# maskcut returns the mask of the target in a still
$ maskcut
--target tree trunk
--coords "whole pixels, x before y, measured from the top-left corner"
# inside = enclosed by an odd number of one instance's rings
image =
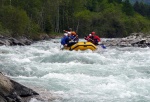
[[[57,8],[58,6],[57,11],[56,24],[56,32],[59,32],[59,1],[57,0],[57,5],[58,3]]]
[[[76,31],[78,34],[79,23],[79,19],[78,21]]]

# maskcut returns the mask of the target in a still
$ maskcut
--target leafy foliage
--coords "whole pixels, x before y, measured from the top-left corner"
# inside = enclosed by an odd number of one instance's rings
[[[136,3],[132,5],[129,0],[0,0],[0,34],[6,35],[17,36],[27,36],[36,39],[38,39],[40,34],[42,33],[46,33],[50,35],[53,33],[57,34],[58,33],[63,33],[64,28],[65,29],[72,28],[79,34],[79,37],[82,37],[88,34],[93,31],[96,31],[97,35],[104,37],[121,37],[126,36],[133,32],[150,32],[150,5],[147,5],[141,2],[136,2]]]
[[[3,7],[0,12],[1,16],[0,17],[2,24],[3,27],[10,30],[12,32],[12,36],[16,36],[22,34],[24,34],[26,31],[26,29],[29,23],[29,19],[25,11],[24,10],[20,10],[10,6],[6,7],[8,6],[4,7]]]

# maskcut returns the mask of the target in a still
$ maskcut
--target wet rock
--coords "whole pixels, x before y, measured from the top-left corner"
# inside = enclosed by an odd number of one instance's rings
[[[19,45],[23,46],[26,45],[30,45],[34,42],[30,39],[28,39],[25,37],[14,38],[12,37],[5,37],[1,35],[0,36],[0,46],[3,45],[10,46]]]
[[[150,36],[146,36],[142,33],[132,33],[131,35],[124,38],[122,38],[110,39],[102,43],[105,44],[107,46],[112,46],[127,47],[143,47],[141,48],[146,47],[150,47]]]
[[[0,72],[0,102],[27,102],[33,97],[37,95],[39,95],[39,94],[31,89],[24,86],[5,76]]]
[[[45,34],[41,34],[40,37],[41,40],[47,40],[51,39],[49,35]]]

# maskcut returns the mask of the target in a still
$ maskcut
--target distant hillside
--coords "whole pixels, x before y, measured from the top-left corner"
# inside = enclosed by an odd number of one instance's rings
[[[130,1],[133,5],[136,1],[143,2],[146,4],[149,4],[150,6],[150,0],[130,0]]]

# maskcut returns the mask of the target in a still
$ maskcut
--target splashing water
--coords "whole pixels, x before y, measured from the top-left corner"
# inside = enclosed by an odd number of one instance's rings
[[[38,42],[30,46],[0,46],[0,70],[5,73],[13,79],[22,84],[32,88],[39,92],[43,99],[44,100],[38,100],[34,98],[29,101],[32,102],[50,102],[48,101],[57,102],[149,102],[150,100],[150,56],[150,48],[138,48],[130,47],[122,48],[114,47],[116,48],[107,47],[107,49],[101,49],[93,52],[89,50],[85,51],[70,51],[60,50],[60,43],[53,43],[53,41],[44,41],[42,42]]]

